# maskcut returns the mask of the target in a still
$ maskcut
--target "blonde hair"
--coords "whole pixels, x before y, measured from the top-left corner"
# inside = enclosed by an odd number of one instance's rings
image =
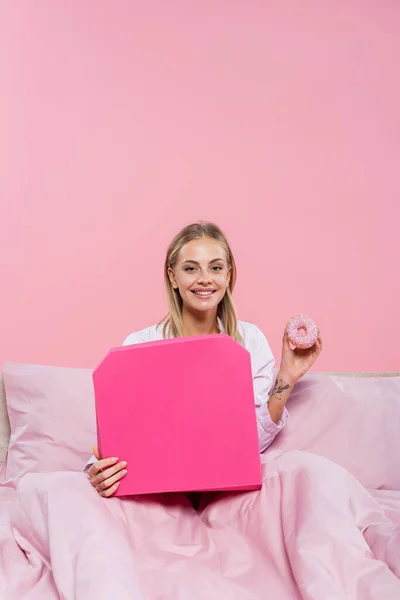
[[[189,242],[197,239],[208,238],[215,240],[221,245],[226,254],[228,266],[230,270],[230,281],[225,294],[218,306],[217,316],[222,325],[222,331],[241,344],[243,339],[238,331],[236,311],[233,301],[232,294],[236,282],[237,272],[235,261],[227,239],[219,227],[212,223],[202,221],[184,227],[174,238],[170,244],[167,251],[164,268],[164,276],[169,310],[167,315],[160,323],[164,338],[183,337],[182,322],[182,299],[178,289],[174,289],[170,281],[168,271],[175,268],[180,250]]]

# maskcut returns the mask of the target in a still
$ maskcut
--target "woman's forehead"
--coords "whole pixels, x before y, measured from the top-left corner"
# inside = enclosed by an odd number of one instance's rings
[[[196,262],[208,261],[212,261],[217,259],[226,260],[226,254],[224,249],[218,241],[208,238],[200,238],[202,239],[193,240],[184,245],[180,250],[178,258],[181,262],[192,260]]]

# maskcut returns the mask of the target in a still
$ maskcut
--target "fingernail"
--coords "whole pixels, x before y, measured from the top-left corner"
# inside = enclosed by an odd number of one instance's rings
[[[127,474],[127,470],[122,470],[121,473],[122,475],[126,475]]]
[[[118,457],[113,457],[112,461],[113,460],[114,461],[118,461],[119,460]]]
[[[122,467],[126,467],[127,466],[127,462],[126,461],[122,461],[121,464]]]

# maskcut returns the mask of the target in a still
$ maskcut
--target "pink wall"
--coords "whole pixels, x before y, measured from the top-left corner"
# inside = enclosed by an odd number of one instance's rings
[[[207,2],[182,1],[61,2],[3,2],[0,24],[0,70],[2,74],[0,102],[0,221],[0,363],[5,359],[92,367],[109,347],[120,343],[127,333],[156,321],[165,312],[161,272],[165,245],[182,224],[201,218],[217,221],[230,235],[240,268],[236,299],[241,318],[257,323],[267,335],[275,353],[279,353],[281,331],[288,316],[304,310],[321,323],[326,345],[319,363],[319,370],[400,370],[398,337],[400,329],[399,240],[400,88],[398,74],[400,59],[400,4],[390,0],[348,1],[259,2],[255,0]]]

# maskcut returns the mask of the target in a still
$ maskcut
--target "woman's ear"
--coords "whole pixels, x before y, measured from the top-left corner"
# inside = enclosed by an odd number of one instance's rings
[[[174,289],[177,289],[178,287],[175,277],[174,273],[171,267],[169,267],[168,270],[168,276],[171,284]]]

